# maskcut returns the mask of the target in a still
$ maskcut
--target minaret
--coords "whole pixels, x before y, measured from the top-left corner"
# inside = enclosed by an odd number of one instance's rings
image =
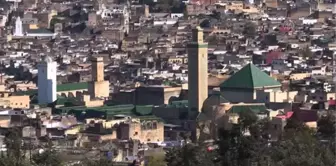
[[[15,24],[15,27],[14,36],[23,36],[22,23],[21,19],[19,18],[21,17],[17,17]]]
[[[50,57],[47,56],[43,58],[43,59],[38,65],[38,103],[41,104],[46,104],[54,102],[57,98],[57,93],[56,89],[57,83],[57,63],[50,58]]]
[[[93,57],[91,60],[92,80],[89,85],[89,89],[88,90],[91,98],[105,98],[109,97],[109,81],[105,81],[104,78],[104,64],[103,57]]]
[[[99,57],[95,57],[94,59],[93,57],[91,61],[92,65],[92,81],[97,82],[104,81],[104,65],[103,58]]]
[[[192,41],[188,44],[187,48],[188,56],[188,100],[188,106],[190,111],[196,111],[201,112],[203,103],[208,96],[208,44],[203,42],[203,31],[200,27],[196,27],[196,28],[192,30]]]

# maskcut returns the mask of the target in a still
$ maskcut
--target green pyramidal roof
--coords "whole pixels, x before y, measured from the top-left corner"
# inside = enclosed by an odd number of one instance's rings
[[[252,64],[248,64],[220,85],[221,88],[238,88],[251,89],[267,87],[272,87],[281,86],[281,84],[280,83]]]

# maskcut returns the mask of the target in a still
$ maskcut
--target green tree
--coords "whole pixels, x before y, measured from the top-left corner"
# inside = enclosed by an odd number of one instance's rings
[[[334,138],[335,134],[336,120],[335,114],[334,116],[332,113],[330,113],[326,116],[322,116],[322,117],[318,122],[318,133],[320,134],[324,137],[326,137],[330,138],[330,137]]]
[[[148,161],[146,165],[149,166],[165,166],[167,165],[165,159],[165,155],[163,154],[158,154],[156,155],[150,156],[148,157]]]
[[[250,38],[254,38],[256,36],[257,30],[257,25],[254,23],[250,21],[246,23],[245,23],[243,31],[243,33],[246,37]]]
[[[189,18],[188,11],[186,6],[184,6],[183,11],[183,13],[184,19],[188,19]]]
[[[304,131],[299,131],[294,134],[292,133],[285,133],[290,135],[285,139],[280,141],[272,147],[270,151],[271,165],[278,166],[300,165],[311,166],[331,166],[336,164],[334,160],[336,156],[335,155],[328,146],[321,143],[310,133],[312,132]]]
[[[306,48],[301,49],[299,53],[299,55],[305,58],[312,58],[313,57],[313,53],[310,49],[309,47],[304,47]]]
[[[41,153],[35,154],[32,156],[32,160],[36,165],[41,166],[62,166],[62,158],[61,160],[59,153],[51,149],[47,149],[47,150]]]
[[[32,166],[29,162],[29,161],[25,159],[26,160],[22,160],[22,158],[20,161],[16,160],[18,159],[12,156],[2,155],[1,154],[0,161],[0,166]]]
[[[239,113],[239,124],[244,128],[242,129],[246,129],[248,128],[257,122],[258,118],[256,114],[253,112],[249,110],[245,111],[241,111],[243,112]]]
[[[113,166],[113,162],[112,161],[107,159],[102,158],[98,160],[88,160],[84,162],[83,166]]]
[[[174,148],[170,150],[166,153],[165,159],[167,163],[167,166],[213,166],[217,165],[212,161],[216,158],[216,153],[207,151],[206,147],[197,145],[187,144],[180,148]]]
[[[22,138],[20,134],[20,129],[18,128],[13,128],[11,129],[10,129],[6,137],[5,138],[5,142],[7,150],[7,156],[2,156],[2,160],[1,163],[3,163],[6,165],[11,166],[12,164],[22,166],[20,165],[24,166],[27,165],[27,161],[25,157],[25,152],[23,149],[23,142]]]

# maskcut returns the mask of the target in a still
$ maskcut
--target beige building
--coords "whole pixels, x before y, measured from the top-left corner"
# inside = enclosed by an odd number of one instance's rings
[[[245,2],[241,1],[232,1],[228,3],[217,3],[216,5],[219,10],[221,9],[224,10],[232,10],[238,13],[240,12],[249,13],[258,13],[261,11],[258,8],[252,5],[247,5],[243,3]]]
[[[118,135],[118,139],[127,140],[131,139],[134,140],[138,140],[142,143],[155,142],[160,142],[164,141],[164,126],[162,122],[158,121],[144,121],[142,122],[131,122],[123,123],[119,124],[118,131],[117,130]]]
[[[105,98],[109,97],[109,82],[104,80],[104,62],[102,57],[93,57],[91,61],[92,63],[92,82],[90,82],[88,90],[91,96],[91,98]]]
[[[297,97],[298,91],[283,91],[279,90],[273,91],[261,90],[257,90],[256,93],[256,101],[261,103],[278,102],[294,102],[296,95]]]
[[[192,30],[192,41],[188,45],[187,51],[188,53],[188,90],[189,110],[201,112],[202,106],[204,102],[208,96],[208,44],[203,41],[203,30],[199,27]]]
[[[311,76],[311,73],[291,73],[289,77],[290,80],[302,80]]]
[[[1,92],[0,95],[0,107],[8,108],[17,108],[26,109],[30,108],[30,97],[28,95],[18,96],[10,96],[10,92]]]

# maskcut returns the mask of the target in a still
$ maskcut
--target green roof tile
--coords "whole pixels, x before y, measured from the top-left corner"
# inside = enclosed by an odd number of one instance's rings
[[[71,83],[61,84],[57,85],[57,92],[70,91],[81,90],[88,89],[88,83],[86,82],[81,82],[77,83]],[[22,91],[14,92],[14,95],[18,96],[19,95],[28,95],[30,96],[37,95],[37,89],[31,89],[33,90]]]
[[[73,83],[61,84],[57,85],[57,92],[67,91],[71,91],[78,90],[88,89],[88,83],[86,82],[80,82],[78,83]]]
[[[74,103],[78,102],[78,99],[76,98],[68,98],[61,96],[60,97],[58,96],[56,101],[56,105],[64,105],[62,106],[67,105],[69,106],[70,105],[72,106],[76,104]]]
[[[173,101],[166,107],[179,108],[187,108],[188,106],[188,100],[179,100],[177,101]]]
[[[17,96],[26,95],[32,96],[37,94],[37,90],[35,89],[30,89],[32,90],[22,91],[18,91],[13,93],[13,95]]]
[[[139,117],[140,121],[153,121],[154,120],[164,122],[162,118],[155,116],[139,116],[138,119]]]
[[[281,86],[281,84],[280,83],[252,64],[248,64],[220,85],[221,88],[234,88],[251,89],[267,87]]]
[[[148,115],[152,114],[153,106],[154,105],[142,105],[140,106],[141,105],[135,107],[135,113],[141,115],[141,116]]]
[[[48,34],[52,34],[54,33],[48,30],[43,28],[38,28],[40,29],[31,29],[27,30],[27,33],[36,34],[42,34],[40,33]]]
[[[127,104],[129,105],[104,106],[98,107],[88,107],[82,106],[64,107],[58,108],[53,112],[56,114],[64,113],[73,114],[77,117],[81,117],[85,116],[88,117],[95,117],[97,118],[102,117],[103,114],[106,118],[110,118],[116,115],[125,115],[140,118],[147,119],[145,120],[152,119],[158,119],[158,118],[152,115],[152,113],[153,105],[149,105],[135,106],[131,104]]]

